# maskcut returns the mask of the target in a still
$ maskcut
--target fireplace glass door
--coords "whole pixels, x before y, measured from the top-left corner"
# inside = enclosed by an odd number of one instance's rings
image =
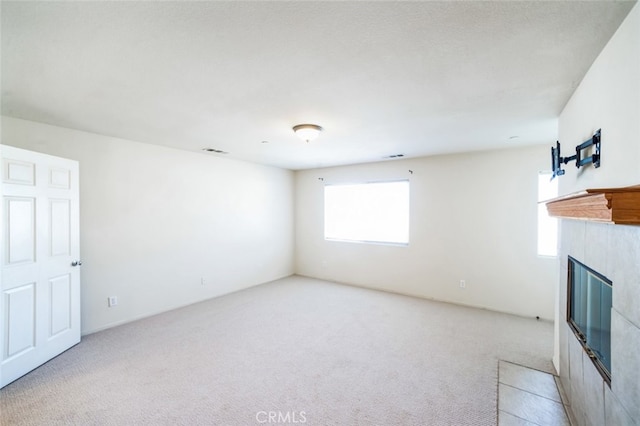
[[[610,384],[611,376],[611,318],[612,296],[612,284],[610,280],[569,256],[568,298],[567,321],[589,356],[606,381]]]

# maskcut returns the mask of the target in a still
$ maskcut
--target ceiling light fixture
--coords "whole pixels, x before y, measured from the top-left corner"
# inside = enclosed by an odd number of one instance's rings
[[[300,124],[293,127],[293,130],[296,134],[300,138],[308,143],[316,138],[320,133],[323,130],[321,126],[313,124]]]

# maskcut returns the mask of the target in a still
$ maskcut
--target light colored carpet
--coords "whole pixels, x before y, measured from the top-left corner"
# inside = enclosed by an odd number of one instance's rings
[[[244,425],[267,424],[350,425],[495,425],[497,416],[497,371],[499,358],[551,372],[553,329],[550,323],[487,311],[342,285],[295,276],[83,337],[83,342],[0,391],[1,425],[48,425],[65,424],[88,425]]]

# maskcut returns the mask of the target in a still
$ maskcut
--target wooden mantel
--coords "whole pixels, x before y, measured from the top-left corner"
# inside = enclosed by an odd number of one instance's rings
[[[593,221],[629,225],[640,225],[640,185],[618,188],[592,189],[556,198],[545,202],[550,216],[561,218]]]

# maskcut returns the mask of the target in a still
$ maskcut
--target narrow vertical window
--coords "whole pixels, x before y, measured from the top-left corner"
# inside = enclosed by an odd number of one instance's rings
[[[358,184],[324,185],[325,239],[358,242],[402,244],[409,244],[409,180]]]
[[[549,216],[545,203],[538,203],[538,221],[537,225],[538,237],[537,236],[538,246],[537,251],[539,256],[557,256],[558,232],[558,224],[557,219]],[[538,176],[538,201],[541,202],[554,198],[558,196],[558,179],[551,180],[552,172],[540,172]]]

